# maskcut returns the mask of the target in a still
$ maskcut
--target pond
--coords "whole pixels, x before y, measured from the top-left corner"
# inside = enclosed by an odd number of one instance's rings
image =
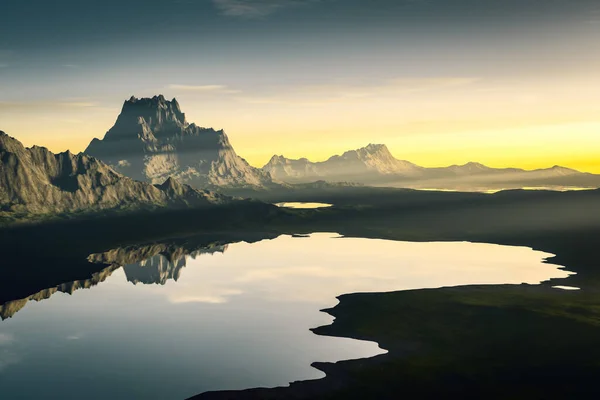
[[[287,208],[302,209],[311,209],[324,208],[328,208],[334,206],[331,204],[323,203],[301,202],[285,202],[283,203],[276,203],[275,205],[279,207]]]

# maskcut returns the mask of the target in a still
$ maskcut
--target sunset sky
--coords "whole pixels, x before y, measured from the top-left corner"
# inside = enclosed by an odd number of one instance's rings
[[[226,130],[237,152],[255,166],[262,166],[273,154],[322,160],[331,155],[373,143],[385,143],[396,157],[429,167],[478,161],[491,166],[548,167],[557,164],[600,174],[600,2],[596,0],[78,0],[3,0],[0,6],[0,129],[29,145],[44,145],[55,151],[82,151],[93,137],[102,137],[114,122],[125,99],[163,94],[169,99],[176,97],[190,122]]]

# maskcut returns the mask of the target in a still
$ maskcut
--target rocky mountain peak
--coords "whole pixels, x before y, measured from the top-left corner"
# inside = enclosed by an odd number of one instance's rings
[[[166,193],[170,195],[177,195],[182,196],[186,191],[186,187],[172,177],[169,177],[164,183],[160,185],[156,185],[159,189]]]
[[[3,131],[0,131],[0,152],[18,153],[25,150],[24,146],[16,139],[10,136]]]
[[[389,151],[386,145],[384,144],[371,144],[373,143],[369,144],[364,148],[367,152],[372,153],[385,152],[389,153]]]
[[[224,131],[201,127],[193,123],[189,124],[176,99],[169,101],[162,94],[149,98],[137,98],[133,96],[125,102],[115,124],[106,134],[103,140],[93,139],[85,152],[105,162],[119,172],[134,179],[148,181],[154,184],[162,184],[171,176],[182,182],[200,188],[232,186],[255,187],[263,188],[274,183],[269,174],[252,167],[234,151]]]
[[[487,170],[490,168],[478,162],[469,162],[465,164],[464,163],[463,167],[469,170]]]
[[[373,159],[380,159],[383,161],[389,161],[394,159],[392,155],[389,151],[386,145],[382,144],[368,144],[368,145],[359,149],[355,150],[349,150],[342,154],[341,158],[348,159],[354,159],[356,158],[360,160]],[[335,158],[335,156],[331,158]]]
[[[267,164],[268,165],[276,165],[289,163],[291,160],[287,159],[285,156],[281,155],[273,155]]]
[[[162,94],[151,98],[137,98],[133,96],[124,102],[121,112],[114,126],[106,133],[105,140],[116,140],[129,139],[138,137],[146,141],[156,141],[158,136],[170,136],[181,134],[188,125],[184,114],[181,110],[178,102],[174,99],[171,101],[166,100]]]

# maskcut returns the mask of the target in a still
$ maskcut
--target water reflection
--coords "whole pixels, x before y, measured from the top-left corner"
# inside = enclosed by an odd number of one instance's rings
[[[139,283],[164,285],[170,279],[177,281],[181,275],[181,271],[186,265],[187,258],[193,259],[202,254],[212,254],[225,251],[229,245],[214,243],[198,248],[173,244],[155,244],[144,246],[136,246],[120,248],[103,253],[89,255],[88,262],[99,264],[105,264],[109,266],[96,273],[89,279],[65,283],[55,287],[46,289],[25,298],[10,301],[0,306],[0,316],[2,320],[12,317],[32,300],[38,302],[48,299],[56,293],[64,293],[72,295],[76,291],[80,289],[89,289],[103,282],[122,266],[127,280],[135,285]]]
[[[314,234],[307,238],[285,236],[256,243],[215,244],[198,248],[165,244],[123,248],[89,256],[90,261],[110,265],[90,280],[55,288],[28,300],[46,300],[29,304],[14,317],[0,323],[0,390],[4,397],[42,398],[51,393],[61,393],[61,398],[80,398],[83,392],[88,399],[180,399],[205,391],[212,390],[284,385],[291,381],[318,378],[323,374],[309,366],[315,361],[331,361],[372,356],[382,352],[376,344],[345,339],[316,336],[308,329],[331,323],[332,317],[318,311],[336,304],[335,297],[344,293],[425,288],[476,283],[536,283],[552,278],[566,277],[569,273],[542,261],[550,255],[525,248],[466,243],[411,243],[369,239],[341,238],[334,234]]]
[[[299,209],[309,209],[324,208],[328,208],[334,206],[331,204],[324,203],[304,202],[285,202],[275,204],[279,207]]]
[[[135,285],[139,283],[146,284],[154,284],[165,285],[168,280],[178,281],[180,277],[182,269],[186,266],[186,259],[188,258],[183,255],[179,255],[175,257],[171,257],[160,254],[134,264],[128,264],[123,267],[127,280]],[[198,250],[191,252],[188,257],[195,260],[198,255],[205,254],[224,253],[227,249],[228,245],[223,245],[210,248]]]
[[[558,285],[560,286],[552,286],[552,288],[563,290],[572,291],[576,291],[581,290],[581,288],[569,286],[562,286]]]
[[[92,278],[85,280],[80,280],[62,284],[56,287],[46,289],[39,292],[28,297],[8,302],[0,306],[0,317],[2,320],[13,317],[16,313],[26,306],[28,302],[33,301],[39,302],[48,299],[53,295],[57,293],[62,293],[71,294],[80,289],[88,289],[106,280],[116,269],[121,267],[118,265],[112,265],[97,273],[93,274]]]

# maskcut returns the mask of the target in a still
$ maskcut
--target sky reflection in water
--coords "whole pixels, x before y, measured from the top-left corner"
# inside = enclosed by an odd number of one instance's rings
[[[307,238],[281,237],[252,244],[240,243],[229,245],[223,253],[205,254],[188,259],[177,282],[171,279],[164,284],[144,284],[145,269],[167,261],[158,256],[142,265],[131,265],[116,271],[104,282],[89,290],[78,290],[72,296],[58,292],[47,300],[30,303],[13,317],[0,323],[0,398],[30,398],[59,392],[63,398],[116,399],[144,398],[151,399],[179,399],[210,390],[286,385],[290,381],[318,378],[323,374],[309,366],[313,362],[369,357],[383,352],[376,344],[346,339],[321,337],[309,332],[310,328],[332,323],[332,318],[318,310],[336,305],[338,294],[358,292],[377,292],[470,284],[537,283],[552,278],[567,277],[569,273],[541,261],[551,255],[526,248],[466,243],[414,243],[354,238],[340,238],[335,234],[314,234]]]

